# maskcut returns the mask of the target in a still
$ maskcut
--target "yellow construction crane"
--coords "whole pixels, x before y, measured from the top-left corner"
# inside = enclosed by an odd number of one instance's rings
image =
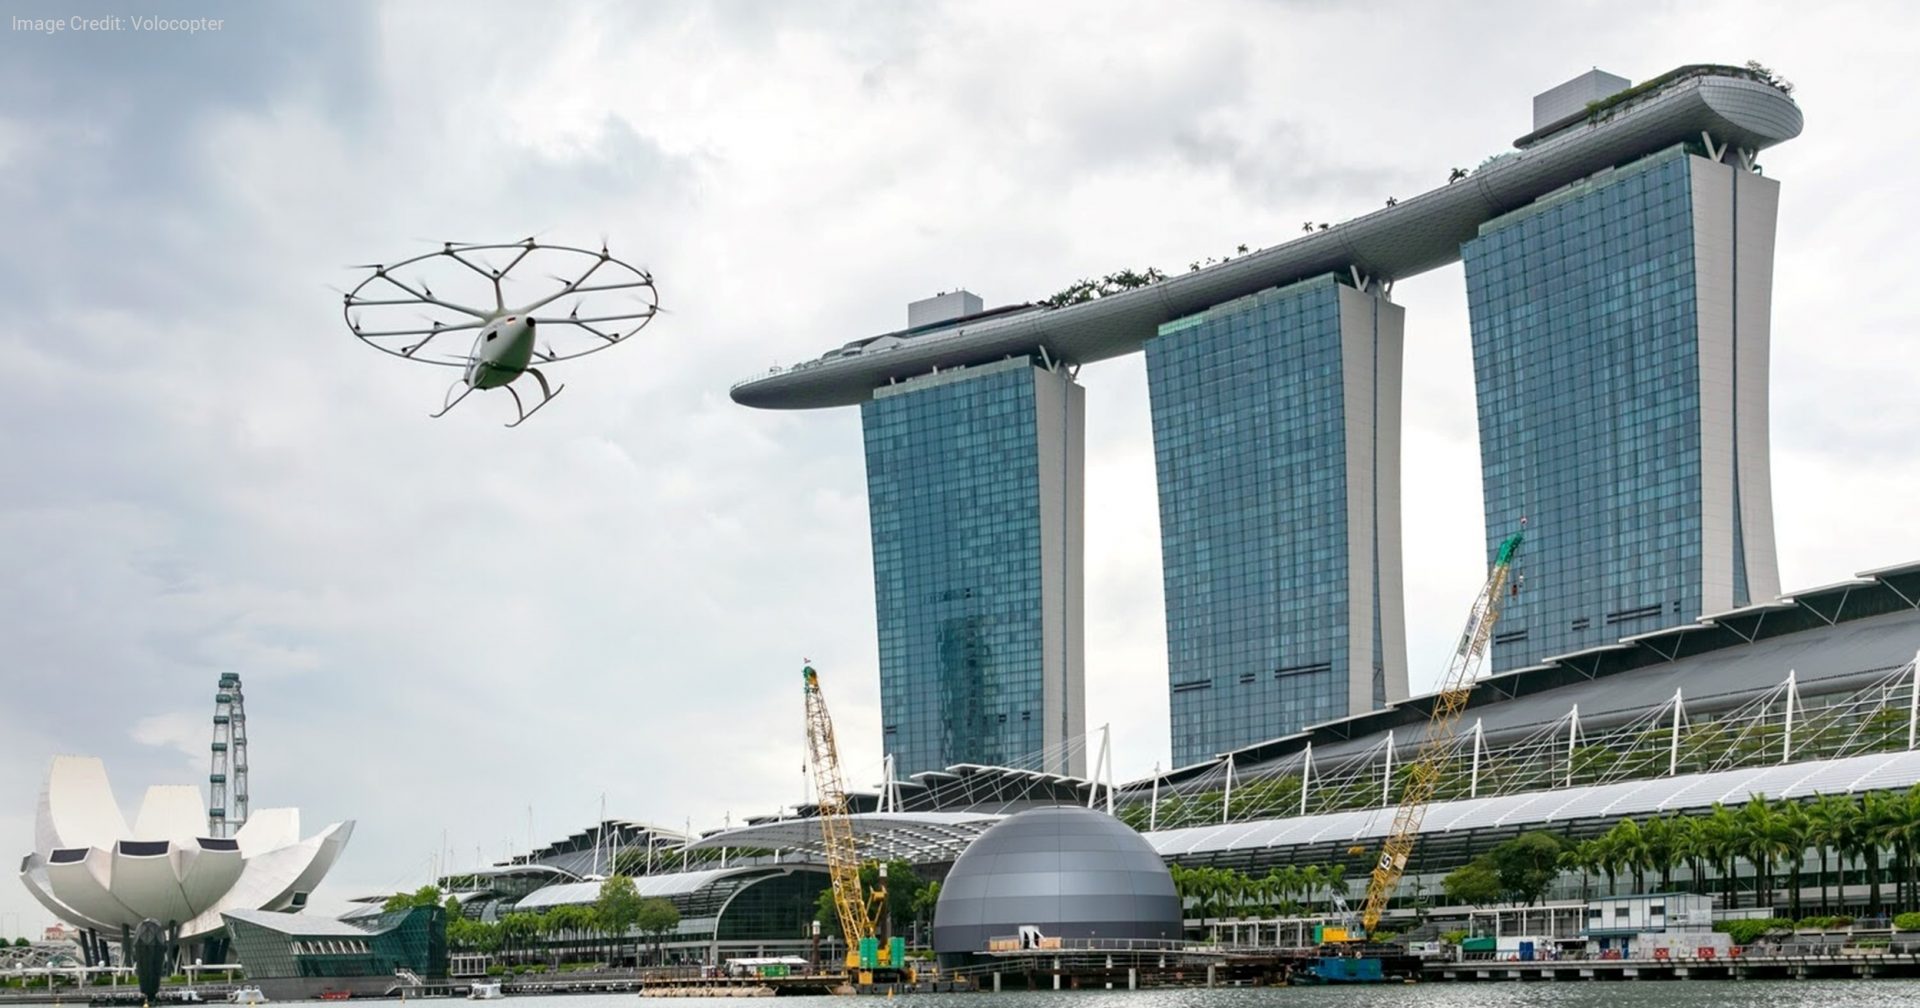
[[[881,948],[876,925],[886,899],[883,865],[881,883],[871,892],[863,892],[860,876],[860,858],[853,831],[846,789],[840,767],[832,722],[821,691],[817,672],[809,665],[802,669],[810,768],[816,789],[817,817],[822,833],[835,905],[847,948],[846,967],[866,971],[899,967],[904,943],[897,940]]]
[[[1371,875],[1361,921],[1365,934],[1373,933],[1403,874],[1429,804],[1437,786],[1444,758],[1453,743],[1454,729],[1466,705],[1472,686],[1486,663],[1487,650],[1499,613],[1512,562],[1524,535],[1518,531],[1503,540],[1490,573],[1474,604],[1434,704],[1425,735],[1414,758],[1406,767],[1408,778],[1390,831]]]

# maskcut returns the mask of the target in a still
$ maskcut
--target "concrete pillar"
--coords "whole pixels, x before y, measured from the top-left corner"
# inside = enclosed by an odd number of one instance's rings
[[[1138,972],[1136,967],[1129,967],[1128,972],[1128,990],[1134,990],[1138,989]]]
[[[1216,964],[1210,962],[1207,967],[1206,976],[1206,987],[1211,988],[1216,987]]]
[[[993,991],[998,994],[1001,990],[1001,986],[1002,980],[1000,971],[993,972]]]

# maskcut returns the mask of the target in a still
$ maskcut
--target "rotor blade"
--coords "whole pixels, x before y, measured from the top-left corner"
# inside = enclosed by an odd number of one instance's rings
[[[453,331],[479,328],[483,323],[475,322],[457,325],[436,325],[432,327],[366,332],[359,330],[356,325],[355,331],[364,338],[373,338],[412,335],[420,335],[431,336]]]
[[[532,321],[536,323],[561,324],[580,324],[627,320],[650,317],[652,311],[631,313],[602,315],[581,318],[576,316],[558,317],[533,316]]]

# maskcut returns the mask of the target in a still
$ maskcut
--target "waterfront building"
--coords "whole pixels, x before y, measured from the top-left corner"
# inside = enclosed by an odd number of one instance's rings
[[[1388,301],[1377,283],[1363,291],[1333,274],[1241,298],[1163,325],[1145,349],[1151,392],[1165,590],[1172,746],[1175,766],[1403,699],[1407,689],[1400,543],[1399,416],[1404,310]]]
[[[232,947],[250,985],[258,986],[269,1000],[308,1000],[327,993],[386,997],[401,989],[395,972],[405,970],[425,979],[447,977],[446,911],[436,904],[402,909],[351,922],[313,915],[238,909],[221,914]]]
[[[214,940],[216,960],[223,913],[236,909],[298,910],[344,850],[354,827],[353,821],[334,823],[302,840],[297,808],[256,809],[231,837],[208,836],[208,804],[202,791],[191,785],[149,786],[131,826],[119,808],[102,761],[96,757],[58,756],[51,762],[36,816],[34,849],[21,862],[20,880],[37,901],[59,919],[82,930],[81,945],[90,964],[107,961],[109,943],[128,944],[130,931],[148,918],[164,923],[170,946]]]
[[[1599,837],[1629,818],[1644,830],[1661,817],[1708,817],[1752,802],[1894,804],[1920,788],[1920,562],[1863,573],[1856,578],[1600,646],[1474,683],[1450,747],[1388,925],[1396,931],[1437,900],[1445,876],[1519,834],[1543,830],[1571,843]],[[1363,881],[1394,821],[1398,782],[1423,742],[1436,697],[1419,696],[1121,786],[1111,797],[1116,818],[1138,830],[1161,858],[1189,869],[1228,868],[1258,879],[1273,869],[1341,871],[1348,884]],[[857,817],[865,857],[909,859],[930,879],[984,833],[1036,803],[1102,805],[1107,787],[1027,772],[974,767],[922,778],[901,802]],[[1800,878],[1802,906],[1820,902],[1850,915],[1900,906],[1893,882],[1904,870],[1884,858],[1875,869],[1807,861]],[[1721,896],[1723,909],[1788,906],[1789,883],[1739,857],[1730,862],[1674,862],[1662,884]],[[694,841],[692,851],[778,850],[782,866],[824,863],[820,824],[804,815],[758,821]],[[1550,899],[1586,901],[1594,881],[1568,870],[1549,887]],[[1661,915],[1666,928],[1699,923],[1670,901]],[[1651,927],[1651,907],[1626,923],[1639,935]],[[1576,918],[1556,933],[1576,936],[1587,924]]]
[[[1531,520],[1515,583],[1494,641],[1493,667],[1500,671],[1773,597],[1778,593],[1768,458],[1768,375],[1770,292],[1778,183],[1756,173],[1750,152],[1714,147],[1696,137],[1541,198],[1526,208],[1487,221],[1464,247],[1478,402],[1487,541],[1491,550],[1525,518]]]
[[[1038,769],[1080,773],[1085,756],[1064,744],[1084,732],[1082,560],[1084,392],[1065,369],[1023,357],[920,376],[879,389],[862,405],[878,625],[883,744],[902,776],[964,762],[1021,766],[1039,759]]]
[[[939,890],[932,930],[932,945],[944,965],[954,967],[976,962],[987,950],[1037,949],[1040,942],[1070,940],[1152,944],[1178,942],[1182,936],[1182,901],[1169,870],[1152,846],[1129,826],[1104,812],[1067,805],[1029,809],[1012,815],[985,829],[958,854]]]
[[[1221,305],[1334,274],[1363,292],[1467,257],[1490,544],[1533,519],[1493,663],[1498,671],[1773,596],[1776,584],[1766,438],[1766,359],[1775,187],[1758,173],[1758,152],[1799,135],[1803,119],[1784,82],[1757,69],[1688,64],[1637,85],[1596,70],[1537,96],[1533,129],[1471,172],[1455,170],[1442,185],[1343,222],[1312,227],[1290,240],[1128,289],[989,310],[960,296],[911,314],[909,329],[851,341],[792,368],[777,368],[734,385],[733,399],[758,408],[803,409],[861,404],[866,415],[901,385],[945,380],[952,371],[1038,360],[1046,371],[1117,357],[1165,339],[1158,374],[1180,373],[1178,321],[1204,317],[1230,328]],[[1276,399],[1215,404],[1155,379],[1156,444],[1166,525],[1167,603],[1176,756],[1183,762],[1243,740],[1279,735],[1316,716],[1193,696],[1203,680],[1245,690],[1295,665],[1315,671],[1297,684],[1291,709],[1334,709],[1343,687],[1349,713],[1397,695],[1398,519],[1389,515],[1386,456],[1399,407],[1384,358],[1371,377],[1347,348],[1343,307],[1339,423],[1345,439],[1329,522],[1275,530],[1258,508],[1222,495],[1260,484],[1271,455],[1320,436],[1321,417],[1301,416],[1302,429],[1269,426],[1264,443],[1242,430],[1211,432],[1176,406],[1240,426],[1329,391],[1330,383],[1270,388]],[[907,613],[908,595],[881,604],[883,695],[891,667],[896,712],[954,720],[921,736],[974,741],[973,705],[941,702],[932,683],[974,683],[928,671],[943,640],[933,628],[964,616]],[[1279,604],[1319,608],[1324,624],[1312,635],[1297,637],[1279,615],[1256,619],[1260,600],[1211,599],[1254,633],[1247,655],[1219,644],[1208,606],[1177,593],[1239,585],[1258,591],[1283,573],[1329,577]],[[1197,438],[1261,461],[1240,472],[1195,476],[1158,446]],[[917,672],[884,652],[902,642],[888,627],[916,626]],[[1077,634],[1078,545],[1057,577],[1070,591]],[[963,619],[945,640],[962,652],[980,647]],[[905,558],[875,552],[877,586]],[[1269,380],[1292,362],[1267,362],[1239,381]],[[1342,559],[1292,554],[1330,549],[1335,528],[1345,537]],[[923,746],[905,766],[925,770],[944,763]],[[1078,508],[1069,511],[1061,540],[1078,544]],[[989,554],[1004,560],[1028,555],[996,542]],[[889,712],[889,752],[906,724]],[[1006,575],[1025,577],[1030,561],[1003,563]],[[1295,500],[1276,519],[1306,519]],[[1345,576],[1345,607],[1327,609]],[[949,415],[929,408],[925,423],[948,423]],[[1302,651],[1326,656],[1295,662],[1285,655]],[[869,422],[869,490],[875,454]],[[1380,452],[1370,466],[1357,448]]]

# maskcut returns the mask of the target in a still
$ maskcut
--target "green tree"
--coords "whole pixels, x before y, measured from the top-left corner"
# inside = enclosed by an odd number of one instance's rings
[[[1735,868],[1739,850],[1741,829],[1737,814],[1719,802],[1714,802],[1710,813],[1697,821],[1697,834],[1703,855],[1720,875],[1726,907],[1736,906],[1737,875]]]
[[[1578,871],[1581,877],[1581,897],[1583,901],[1590,898],[1590,883],[1591,875],[1602,870],[1602,847],[1598,839],[1588,839],[1568,846],[1560,855],[1560,866],[1569,870]]]
[[[1802,870],[1806,857],[1806,851],[1811,842],[1811,818],[1803,804],[1797,801],[1776,802],[1776,814],[1771,835],[1771,849],[1777,864],[1784,864],[1789,874],[1789,890],[1790,916],[1797,920],[1801,915]]]
[[[915,920],[930,925],[934,918],[941,889],[941,882],[928,882],[916,895],[910,908]]]
[[[1503,893],[1499,874],[1487,857],[1483,856],[1449,874],[1443,879],[1442,886],[1449,900],[1453,903],[1474,906],[1484,906],[1498,901]]]
[[[1680,858],[1680,853],[1685,843],[1685,823],[1689,820],[1678,816],[1658,816],[1649,820],[1641,830],[1642,837],[1650,869],[1660,875],[1660,892],[1670,892],[1673,886],[1672,879],[1673,869]]]
[[[423,906],[433,906],[440,905],[442,901],[442,891],[435,885],[428,884],[412,893],[397,893],[387,899],[383,905],[383,913]]]
[[[531,947],[533,940],[541,931],[542,919],[541,915],[529,912],[514,912],[506,915],[500,920],[501,942],[503,948],[524,958]]]
[[[1735,848],[1754,868],[1756,906],[1766,906],[1772,903],[1772,866],[1776,848],[1773,838],[1778,831],[1776,823],[1777,814],[1771,804],[1760,795],[1754,795],[1739,809]]]
[[[934,904],[928,901],[925,893],[930,883],[917,873],[911,862],[901,859],[887,861],[886,893],[886,916],[894,934],[905,935],[915,921],[930,922]],[[815,919],[826,929],[836,932],[841,930],[837,906],[832,890],[828,888],[817,897]],[[868,898],[878,891],[880,884],[879,861],[867,861],[862,864],[859,875],[861,890]],[[876,918],[876,927],[882,923]]]
[[[679,912],[670,901],[660,898],[648,898],[639,902],[634,923],[641,932],[650,938],[653,949],[653,961],[657,964],[660,958],[659,946],[662,937],[678,927],[681,918]]]
[[[1531,906],[1543,896],[1558,875],[1563,843],[1555,834],[1535,830],[1495,846],[1487,856],[1497,876],[1503,896],[1512,901]]]
[[[1851,798],[1839,795],[1820,794],[1807,806],[1808,820],[1808,841],[1817,854],[1819,865],[1820,912],[1824,915],[1832,914],[1832,905],[1829,899],[1829,861],[1830,855],[1838,851],[1844,832],[1843,824],[1854,808]]]
[[[1899,804],[1894,795],[1886,792],[1870,792],[1862,796],[1861,807],[1862,830],[1858,842],[1858,850],[1868,873],[1870,888],[1870,911],[1876,915],[1882,912],[1881,860],[1884,850],[1892,844],[1899,827]]]
[[[13,946],[23,948],[30,947],[31,943],[26,937],[22,936],[23,937],[17,937],[13,942]]]
[[[1623,873],[1631,873],[1635,892],[1645,892],[1645,873],[1652,863],[1651,853],[1645,834],[1631,817],[1620,820],[1610,832],[1612,854]]]
[[[1891,795],[1889,803],[1891,816],[1887,838],[1895,853],[1896,909],[1912,909],[1920,906],[1920,865],[1916,865],[1916,855],[1920,853],[1920,785],[1916,785],[1904,793]]]
[[[609,960],[620,958],[617,943],[627,935],[637,922],[642,901],[631,878],[623,875],[615,875],[603,880],[594,907],[597,928],[606,935],[616,944]]]

